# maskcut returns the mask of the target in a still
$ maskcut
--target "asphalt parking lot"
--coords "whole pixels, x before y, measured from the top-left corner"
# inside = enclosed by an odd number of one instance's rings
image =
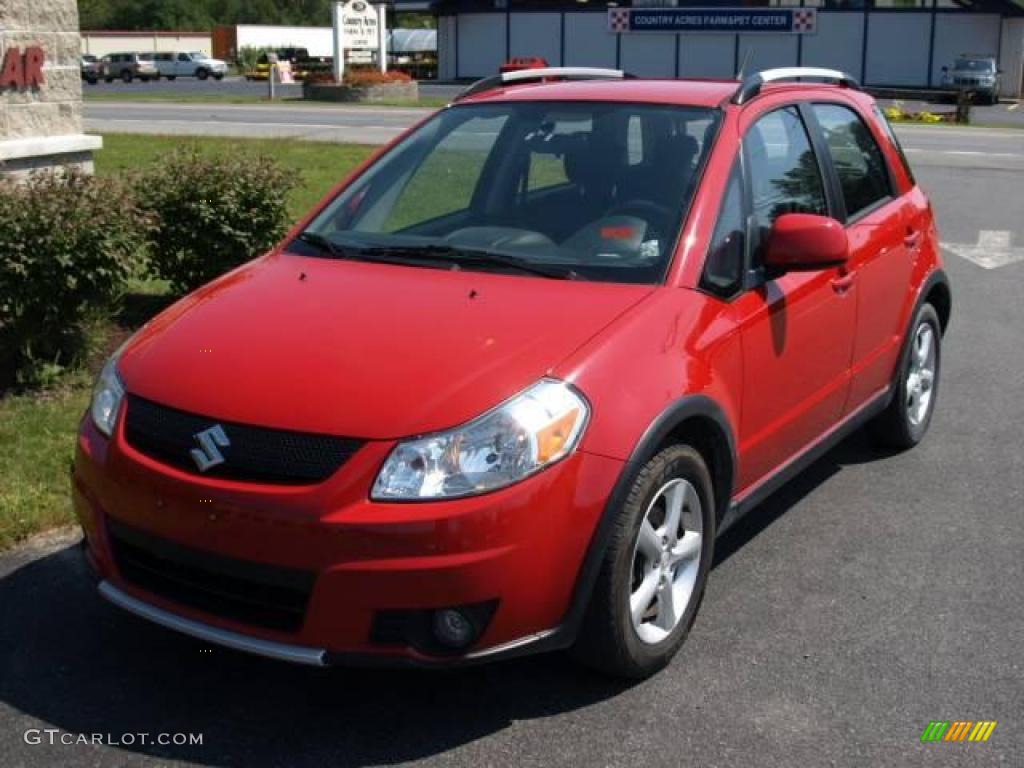
[[[942,385],[931,433],[917,451],[880,456],[857,434],[832,451],[721,539],[706,599],[686,647],[668,669],[646,682],[627,687],[591,676],[557,655],[447,673],[350,670],[310,671],[208,647],[124,614],[98,599],[70,537],[56,537],[0,557],[0,760],[6,766],[164,764],[177,761],[213,766],[425,764],[451,766],[950,766],[1024,766],[1024,560],[1024,481],[1024,408],[1020,334],[1024,326],[1024,132],[921,127],[900,130],[920,182],[933,197],[954,292],[953,322],[944,347]],[[998,720],[988,743],[920,743],[920,735],[930,720]],[[121,746],[28,744],[24,731],[50,728],[68,734],[110,734]],[[123,734],[202,733],[203,745],[124,744]],[[970,259],[996,252],[1004,265],[989,269]]]

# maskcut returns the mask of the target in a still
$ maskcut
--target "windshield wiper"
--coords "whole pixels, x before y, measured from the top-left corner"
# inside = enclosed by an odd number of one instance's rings
[[[306,230],[297,235],[296,239],[312,246],[321,252],[326,253],[336,258],[350,258],[350,255],[343,249],[327,237],[317,233]]]
[[[582,276],[573,270],[561,270],[539,265],[518,257],[476,249],[470,249],[447,245],[398,245],[394,246],[377,246],[358,249],[354,255],[356,259],[365,257],[374,258],[381,257],[386,260],[390,257],[397,259],[448,261],[456,265],[463,263],[503,267],[551,279],[568,280],[583,280]]]

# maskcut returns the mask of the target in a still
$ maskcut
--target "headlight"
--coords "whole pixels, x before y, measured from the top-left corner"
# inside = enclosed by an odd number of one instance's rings
[[[94,387],[91,405],[91,414],[96,427],[108,437],[113,434],[121,402],[124,395],[124,388],[117,371],[117,364],[120,354],[119,349],[105,364]]]
[[[471,422],[450,431],[399,443],[386,460],[373,486],[371,497],[378,500],[401,500],[455,498],[487,492],[510,485],[569,455],[577,446],[589,416],[589,405],[569,384],[552,379],[543,379],[520,394]]]

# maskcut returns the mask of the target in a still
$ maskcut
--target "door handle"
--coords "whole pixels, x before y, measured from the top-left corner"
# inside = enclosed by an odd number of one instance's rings
[[[917,248],[921,239],[921,233],[919,230],[908,228],[907,232],[904,238],[904,245],[908,248]]]
[[[854,282],[855,274],[851,272],[831,280],[830,283],[834,291],[839,294],[843,294],[851,288]]]

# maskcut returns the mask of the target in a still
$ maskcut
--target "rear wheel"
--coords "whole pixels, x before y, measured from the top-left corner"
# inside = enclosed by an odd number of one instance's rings
[[[941,367],[941,323],[932,304],[924,303],[918,311],[903,350],[892,399],[887,409],[869,424],[869,432],[875,441],[887,447],[904,450],[914,447],[922,440],[928,429],[936,401]]]
[[[168,81],[172,81],[176,80],[176,75],[167,75],[166,78]]]
[[[204,80],[208,79],[209,75],[209,71],[205,69],[199,69],[196,73],[196,77],[200,80]]]
[[[133,78],[132,72],[129,70],[123,70],[121,74],[121,79],[126,83],[131,83]]]
[[[223,74],[219,73],[218,74],[214,74],[213,76],[216,81],[219,81],[223,80],[224,76]]]
[[[714,503],[710,474],[700,454],[690,446],[678,445],[664,449],[641,468],[619,513],[574,653],[584,663],[613,676],[634,679],[646,677],[666,666],[683,643],[697,613],[711,565],[715,532]]]

